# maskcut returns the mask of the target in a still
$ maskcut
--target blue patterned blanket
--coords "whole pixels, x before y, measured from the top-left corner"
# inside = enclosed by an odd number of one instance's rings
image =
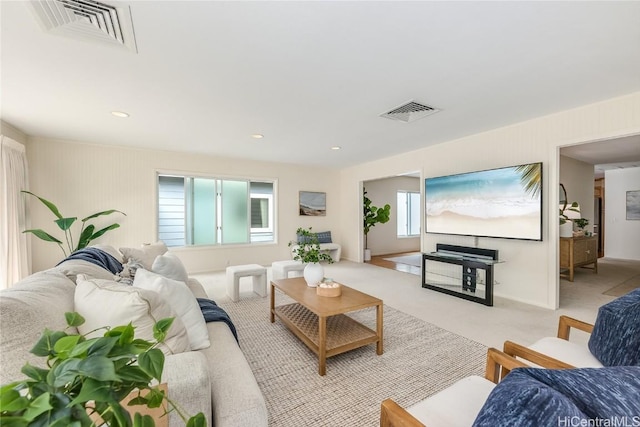
[[[115,258],[106,252],[97,248],[87,247],[74,252],[66,258],[56,265],[59,265],[68,260],[81,260],[89,262],[99,266],[115,274],[117,274],[123,270],[122,264]]]
[[[227,324],[234,336],[238,343],[238,337],[236,329],[233,323],[227,313],[212,300],[207,299],[203,298],[197,298],[198,303],[206,322],[221,321]]]

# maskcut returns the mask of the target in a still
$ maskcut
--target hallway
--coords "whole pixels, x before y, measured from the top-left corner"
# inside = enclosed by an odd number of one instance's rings
[[[371,258],[370,264],[402,272],[413,274],[421,277],[421,267],[414,264],[416,263],[409,264],[402,262],[396,262],[401,260],[393,260],[390,258],[418,257],[422,256],[420,252],[408,252],[404,253],[398,253],[373,256]],[[418,264],[422,261],[419,258]]]

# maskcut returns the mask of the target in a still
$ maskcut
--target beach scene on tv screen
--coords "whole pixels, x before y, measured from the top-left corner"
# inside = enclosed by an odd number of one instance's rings
[[[435,233],[483,236],[537,240],[541,240],[541,163],[532,164],[425,179],[426,232]]]

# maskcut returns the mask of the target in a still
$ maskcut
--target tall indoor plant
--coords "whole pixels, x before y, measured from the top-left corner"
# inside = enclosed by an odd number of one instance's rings
[[[78,217],[64,217],[55,204],[29,191],[24,190],[21,192],[34,196],[41,202],[57,217],[54,221],[60,230],[64,231],[64,236],[66,243],[65,247],[62,241],[41,229],[32,229],[24,230],[24,233],[32,233],[41,240],[56,243],[64,253],[65,257],[78,250],[87,247],[90,242],[100,237],[110,230],[120,227],[119,223],[113,223],[108,226],[96,231],[95,226],[88,222],[100,216],[110,215],[114,213],[119,213],[127,216],[123,212],[113,209],[99,212],[81,219],[82,224],[80,232],[75,243],[71,229]]]
[[[324,276],[324,269],[320,263],[322,261],[326,261],[333,263],[331,255],[321,250],[317,234],[312,231],[312,227],[305,229],[300,227],[296,230],[297,242],[290,242],[288,246],[294,246],[293,251],[294,259],[306,264],[303,274],[308,285],[313,287],[323,280]]]
[[[371,228],[378,224],[384,224],[390,220],[390,210],[391,208],[389,204],[385,204],[384,207],[380,208],[372,205],[372,201],[366,196],[367,192],[363,188],[363,223],[364,245],[365,249],[364,254],[364,260],[368,262],[371,258],[370,251],[368,247],[368,234]]]

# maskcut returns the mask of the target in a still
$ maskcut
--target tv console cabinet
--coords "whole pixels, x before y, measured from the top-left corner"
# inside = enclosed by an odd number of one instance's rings
[[[584,267],[593,264],[593,267],[587,267],[592,269],[595,274],[597,274],[597,265],[598,257],[597,236],[579,236],[575,237],[560,238],[559,249],[560,254],[559,259],[560,269],[568,271],[567,273],[561,273],[560,276],[566,278],[573,283],[574,280],[574,270],[578,267]]]
[[[497,250],[476,248],[441,244],[437,244],[435,252],[423,253],[422,270],[422,287],[451,295],[489,306],[493,306],[493,268],[495,264],[499,263]],[[460,267],[440,273],[430,271],[427,267],[427,261],[455,265]],[[478,282],[478,270],[484,271],[484,283]]]

